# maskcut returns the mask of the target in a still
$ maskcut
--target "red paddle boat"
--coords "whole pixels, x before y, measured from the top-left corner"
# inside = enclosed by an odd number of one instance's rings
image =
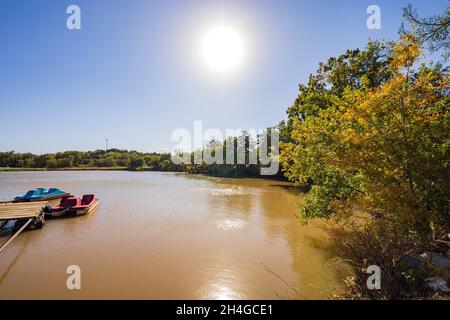
[[[93,211],[97,208],[99,204],[99,200],[96,196],[92,194],[84,195],[81,199],[75,196],[71,195],[65,196],[61,199],[60,203],[54,206],[47,206],[45,209],[46,214],[53,217],[57,217],[62,216],[67,214],[74,215],[84,215],[88,214]]]

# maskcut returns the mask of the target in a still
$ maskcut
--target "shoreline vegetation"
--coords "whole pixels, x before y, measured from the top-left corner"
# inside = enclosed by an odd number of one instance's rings
[[[263,177],[281,180],[287,180],[280,170],[273,176],[261,176],[260,173],[263,166],[260,161],[261,152],[258,148],[265,134],[269,136],[271,128],[269,128],[263,133],[257,136],[258,142],[249,134],[245,130],[240,137],[229,137],[221,142],[213,139],[203,149],[186,154],[180,153],[176,155],[182,158],[191,160],[176,164],[171,153],[143,153],[136,151],[132,151],[116,149],[89,151],[85,152],[77,151],[69,151],[39,155],[28,153],[17,153],[13,151],[0,152],[0,172],[13,171],[119,171],[123,170],[138,171],[184,172],[194,174],[204,174],[210,176],[237,178],[252,177],[256,178]],[[233,145],[234,164],[227,164],[227,145]],[[207,154],[215,159],[218,157],[223,158],[221,163],[206,164],[205,159]],[[269,149],[264,156],[268,159],[272,156]],[[199,157],[204,160],[199,163],[193,160]],[[239,164],[239,158],[244,159],[246,164]],[[251,164],[252,155],[258,160]]]
[[[349,50],[320,64],[316,74],[311,74],[307,83],[299,85],[299,96],[288,110],[288,120],[279,125],[281,131],[280,162],[289,180],[298,183],[310,182],[311,187],[300,204],[299,217],[304,221],[320,218],[328,219],[334,226],[342,225],[343,232],[332,227],[338,255],[352,267],[355,275],[346,279],[347,290],[343,297],[347,299],[450,299],[450,261],[450,70],[447,62],[450,55],[450,8],[441,14],[421,19],[411,5],[404,9],[405,22],[397,41],[369,41],[364,49]],[[369,287],[368,282],[372,267],[380,268],[380,286]],[[428,53],[438,51],[442,54],[439,61],[430,61]]]
[[[5,152],[0,152],[0,172],[21,172],[46,171],[50,172],[61,171],[121,171],[144,172],[152,171],[159,172],[175,172],[191,174],[203,174],[207,176],[229,178],[263,178],[273,180],[289,181],[281,172],[272,176],[261,176],[259,173],[261,168],[261,164],[217,164],[207,165],[206,163],[198,164],[184,164],[178,165],[173,163],[170,154],[146,153],[142,153],[135,151],[113,149],[107,151],[101,150],[85,152],[73,151],[69,151],[52,154],[37,155],[30,153],[17,153],[13,151]],[[244,156],[248,159],[249,150],[247,150]],[[194,152],[190,156],[194,158]]]
[[[317,72],[311,75],[306,83],[299,85],[299,92],[294,104],[287,109],[287,119],[276,126],[280,133],[280,174],[274,178],[287,179],[299,186],[306,186],[297,217],[304,223],[319,218],[330,220],[331,230],[339,257],[352,267],[355,275],[344,280],[348,291],[337,299],[449,299],[450,265],[450,72],[447,62],[450,55],[450,8],[440,15],[421,19],[411,5],[404,9],[405,24],[397,41],[369,41],[365,48],[350,50],[319,65]],[[71,151],[47,155],[20,154],[12,152],[0,152],[0,171],[67,170],[146,170],[183,172],[235,178],[259,176],[260,164],[250,165],[174,165],[169,154],[149,154],[113,149],[106,151],[81,152]],[[370,266],[378,266],[381,271],[381,287],[369,289],[367,283],[369,275],[367,271]],[[424,63],[427,49],[431,52],[443,52],[441,61]],[[210,141],[208,153],[224,146],[232,141]]]
[[[172,163],[170,154],[146,153],[142,153],[135,151],[130,151],[114,149],[108,150],[100,150],[84,152],[78,151],[69,151],[39,155],[28,153],[17,153],[13,151],[5,152],[0,152],[0,171],[40,171],[95,170],[138,170],[142,169],[164,171],[180,171],[180,167]]]

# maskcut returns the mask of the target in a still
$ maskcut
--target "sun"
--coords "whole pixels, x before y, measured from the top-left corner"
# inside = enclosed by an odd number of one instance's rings
[[[201,50],[202,56],[208,66],[214,71],[222,73],[228,72],[238,67],[242,61],[243,55],[243,44],[240,35],[236,31],[229,27],[223,26],[218,26],[207,33],[203,39]]]

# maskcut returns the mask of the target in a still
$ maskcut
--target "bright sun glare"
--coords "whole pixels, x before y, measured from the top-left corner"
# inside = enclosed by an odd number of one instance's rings
[[[239,34],[231,28],[223,26],[220,26],[207,33],[203,40],[202,47],[202,55],[209,67],[215,71],[223,73],[230,71],[238,66],[242,60],[243,56],[243,46],[241,38]]]

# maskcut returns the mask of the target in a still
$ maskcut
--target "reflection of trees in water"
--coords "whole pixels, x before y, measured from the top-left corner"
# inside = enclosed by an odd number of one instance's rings
[[[327,298],[333,294],[333,289],[338,286],[340,278],[328,264],[335,254],[326,232],[318,223],[311,222],[306,226],[302,226],[300,222],[295,216],[298,211],[298,204],[301,199],[302,190],[295,187],[291,184],[278,181],[259,179],[223,179],[199,177],[195,178],[209,182],[203,185],[208,193],[206,197],[209,207],[208,213],[214,218],[226,216],[248,221],[252,216],[252,223],[261,224],[264,234],[262,239],[258,238],[254,239],[260,244],[242,244],[260,251],[258,255],[258,269],[262,270],[264,279],[269,283],[273,280],[280,285],[275,293],[281,299]],[[265,240],[270,245],[265,247]]]
[[[301,199],[300,191],[287,185],[282,185],[272,184],[266,188],[259,198],[261,210],[261,217],[266,231],[266,235],[269,239],[274,240],[280,238],[284,239],[287,243],[292,259],[292,268],[296,274],[296,278],[293,283],[289,282],[291,286],[295,287],[301,294],[288,289],[288,296],[283,298],[326,298],[332,295],[335,288],[339,287],[339,283],[341,278],[333,269],[331,259],[336,256],[334,249],[325,229],[325,225],[313,221],[308,224],[303,226],[295,216],[298,211],[298,204]],[[278,275],[287,281],[289,281],[282,275]]]
[[[298,203],[301,199],[302,190],[287,183],[260,179],[217,179],[211,178],[207,188],[209,192],[207,197],[210,207],[210,212],[224,213],[240,217],[253,214],[255,218],[262,223],[266,238],[274,243],[280,242],[287,244],[287,252],[291,262],[290,267],[285,265],[283,252],[274,252],[260,253],[266,258],[261,260],[261,268],[266,271],[269,276],[277,279],[286,286],[286,290],[275,294],[281,298],[326,298],[332,294],[334,287],[338,287],[339,276],[328,266],[330,259],[335,257],[334,251],[325,231],[318,223],[312,222],[306,226],[302,226],[295,216],[298,210]],[[283,244],[279,249],[283,249]]]

